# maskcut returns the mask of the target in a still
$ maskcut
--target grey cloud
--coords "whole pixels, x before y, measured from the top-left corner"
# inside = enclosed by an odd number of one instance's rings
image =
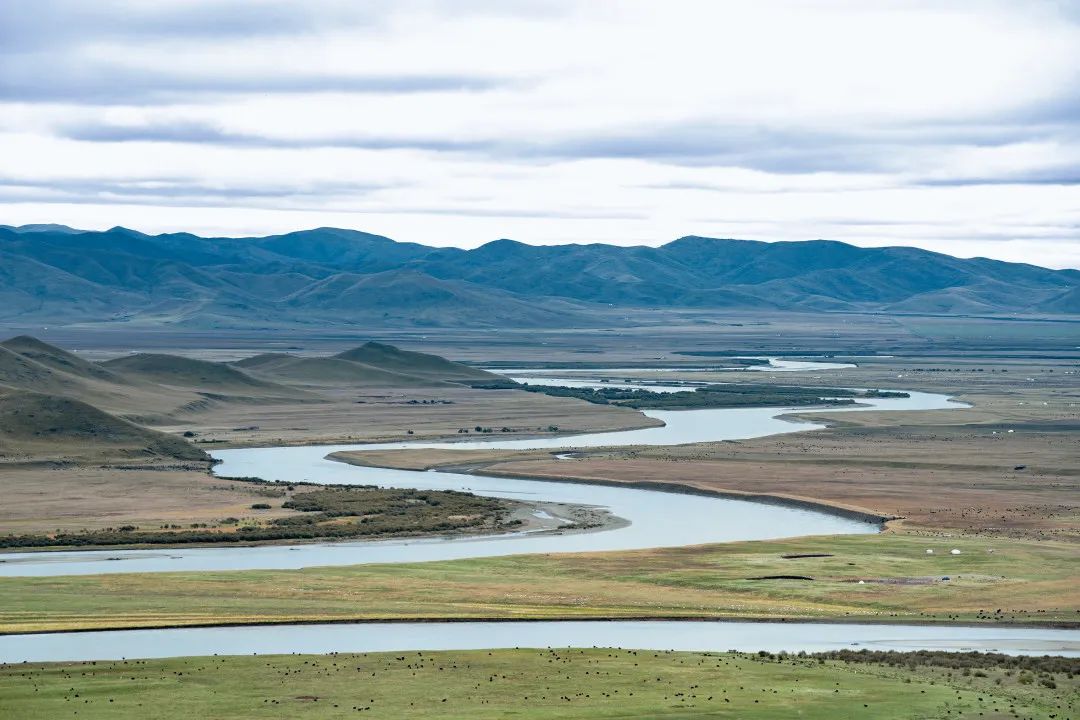
[[[572,9],[572,3],[547,0],[458,0],[444,5],[423,0],[309,0],[262,0],[256,4],[248,0],[186,0],[172,3],[137,0],[8,0],[0,4],[0,52],[19,52],[31,49],[69,50],[71,46],[87,43],[163,40],[236,39],[304,34],[344,28],[378,30],[386,26],[389,19],[415,12],[457,18],[473,16],[550,17],[563,15]]]
[[[751,128],[704,124],[683,124],[637,131],[585,136],[530,144],[512,148],[522,157],[565,159],[641,158],[685,166],[724,166],[741,167],[776,173],[804,173],[825,170],[855,172],[883,171],[888,165],[888,158],[866,143],[853,143],[851,138],[838,134],[763,128]]]
[[[701,123],[690,123],[599,135],[593,134],[545,139],[459,138],[426,136],[346,135],[293,138],[224,130],[206,122],[180,121],[132,126],[96,122],[62,124],[54,130],[64,137],[89,142],[126,142],[151,141],[246,147],[294,149],[332,147],[377,150],[405,149],[466,154],[504,162],[542,163],[583,159],[642,159],[688,167],[738,167],[776,174],[803,174],[820,172],[892,175],[897,183],[917,186],[995,184],[1078,184],[1080,168],[1052,168],[987,178],[912,176],[910,168],[924,163],[935,153],[958,147],[994,147],[1033,139],[1022,127],[1000,124],[960,128],[950,124],[912,125],[846,132],[800,131],[796,129],[750,128]],[[699,182],[668,182],[660,189],[732,191],[722,185]]]
[[[729,128],[676,127],[645,131],[639,134],[574,137],[544,141],[489,139],[463,140],[426,137],[354,136],[331,136],[304,138],[288,138],[229,132],[201,122],[176,122],[136,126],[95,123],[63,124],[57,130],[62,136],[83,141],[106,142],[152,141],[287,148],[338,147],[369,149],[408,149],[472,153],[509,161],[544,161],[593,158],[643,158],[685,165],[731,165],[784,173],[810,172],[825,169],[836,171],[867,171],[884,169],[882,158],[844,137],[809,136],[793,132],[747,131]]]
[[[38,56],[7,57],[0,60],[0,99],[19,102],[59,102],[77,104],[157,104],[181,101],[190,102],[194,96],[220,94],[341,92],[346,93],[377,93],[474,92],[521,86],[523,82],[488,76],[444,74],[391,74],[369,75],[272,73],[251,76],[222,74],[185,74],[106,66]]]
[[[375,25],[391,4],[387,2],[348,3],[344,2],[301,3],[282,0],[265,1],[255,5],[245,0],[195,0],[182,3],[122,2],[115,0],[33,0],[33,2],[0,2],[0,45],[10,52],[31,49],[64,49],[86,42],[115,42],[133,39],[138,41],[167,39],[236,38],[303,33],[333,26],[349,25],[354,26]]]
[[[320,182],[307,185],[248,185],[219,187],[188,178],[172,177],[150,178],[124,178],[107,180],[85,179],[44,180],[0,177],[0,201],[32,201],[46,203],[158,205],[166,207],[235,207],[241,204],[297,210],[327,210],[314,201],[338,197],[362,199],[381,189],[405,187],[400,184],[341,182]],[[609,208],[584,207],[550,210],[516,207],[493,207],[486,203],[479,205],[465,203],[458,206],[383,205],[347,208],[334,208],[334,212],[359,214],[382,213],[494,217],[601,219],[642,219],[644,214]]]
[[[373,74],[342,72],[290,73],[288,60],[245,75],[230,72],[229,67],[207,73],[155,70],[105,60],[109,56],[124,57],[126,47],[137,57],[140,50],[173,53],[197,52],[200,42],[224,44],[271,36],[317,36],[342,30],[378,33],[394,18],[413,12],[454,15],[504,14],[527,15],[562,12],[560,4],[543,11],[535,1],[499,3],[487,0],[472,0],[452,9],[420,0],[350,2],[346,0],[295,1],[265,0],[255,5],[248,0],[188,0],[184,2],[126,2],[119,0],[31,0],[0,2],[0,100],[84,104],[148,104],[192,101],[202,94],[281,93],[395,93],[483,91],[522,83],[489,74],[467,75],[437,72]],[[100,48],[110,48],[118,52],[102,53]]]
[[[479,151],[489,147],[488,143],[416,137],[404,138],[354,136],[334,137],[286,138],[226,131],[207,123],[184,121],[133,126],[98,123],[70,123],[59,127],[58,132],[65,138],[91,142],[164,142],[290,149],[321,148],[347,148],[381,150],[398,149],[413,149],[448,152],[460,152]]]
[[[168,207],[233,207],[242,204],[299,210],[326,210],[312,201],[340,197],[362,199],[378,190],[405,187],[401,184],[342,182],[320,182],[303,185],[245,185],[221,187],[183,177],[42,180],[7,177],[0,177],[0,201],[33,201],[45,203],[156,205]],[[486,203],[479,205],[465,203],[458,206],[378,206],[351,208],[335,208],[334,212],[365,214],[378,212],[383,213],[495,217],[602,219],[642,219],[644,214],[616,209],[585,207],[550,210],[516,207],[493,207]]]
[[[1054,185],[1071,186],[1080,185],[1080,167],[1073,167],[1011,173],[992,176],[962,176],[942,178],[924,178],[916,180],[914,184],[929,187],[951,187],[974,186],[1003,185]]]
[[[825,130],[760,126],[751,128],[703,122],[677,124],[635,131],[571,138],[525,147],[525,153],[571,158],[647,158],[679,165],[726,165],[784,174],[819,172],[891,172],[904,170],[902,163],[918,157],[918,151],[932,152],[945,147],[999,147],[1036,140],[1063,139],[1076,135],[1076,127],[1064,125],[1029,126],[1019,122],[1003,122],[990,118],[971,120],[965,123],[918,122],[863,128]]]
[[[0,198],[11,200],[35,200],[40,202],[162,204],[227,205],[243,199],[258,201],[363,196],[382,189],[402,187],[394,184],[322,181],[316,183],[288,185],[276,184],[251,184],[218,186],[190,178],[176,177],[93,179],[72,178],[43,180],[26,178],[0,177]]]

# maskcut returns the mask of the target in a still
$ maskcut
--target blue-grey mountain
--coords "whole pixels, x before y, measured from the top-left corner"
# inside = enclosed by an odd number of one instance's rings
[[[501,239],[474,249],[435,248],[356,231],[324,228],[266,237],[210,238],[184,233],[149,235],[119,227],[103,232],[80,231],[54,224],[19,227],[0,226],[0,320],[9,323],[115,322],[188,327],[270,327],[288,325],[559,327],[606,324],[640,309],[701,311],[741,309],[775,311],[1055,315],[1080,313],[1080,270],[1058,270],[981,258],[963,259],[907,247],[862,248],[834,241],[773,242],[685,237],[659,247],[624,247],[600,244],[536,246]]]

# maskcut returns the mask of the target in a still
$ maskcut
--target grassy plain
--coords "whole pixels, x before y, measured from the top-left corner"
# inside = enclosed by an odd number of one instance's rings
[[[34,534],[60,531],[73,532],[129,525],[151,527],[196,523],[218,526],[223,518],[253,515],[252,504],[267,503],[273,507],[257,512],[264,519],[295,515],[296,511],[280,507],[284,490],[213,477],[198,469],[180,470],[143,468],[133,469],[90,467],[52,467],[38,466],[6,468],[0,472],[0,534]]]
[[[53,720],[60,717],[141,720],[157,709],[168,708],[169,718],[470,718],[727,718],[770,720],[797,716],[806,719],[983,717],[993,719],[1070,717],[1077,705],[1077,677],[1067,671],[1045,672],[975,666],[975,670],[905,663],[905,656],[893,656],[894,664],[725,653],[650,652],[615,649],[517,650],[188,658],[161,660],[0,666],[0,714],[25,720]]]
[[[401,565],[370,565],[279,571],[131,574],[4,579],[0,584],[0,632],[285,622],[444,618],[619,618],[642,617],[781,618],[877,622],[942,622],[1068,624],[1080,623],[1075,581],[1080,574],[1080,557],[1072,543],[976,538],[925,538],[898,534],[807,538],[609,553],[522,556]],[[788,558],[784,555],[819,555],[823,557]],[[813,579],[775,578],[794,575]]]
[[[263,499],[243,509],[246,519],[233,516],[215,519],[206,523],[107,526],[101,529],[66,532],[11,533],[0,537],[0,545],[11,548],[81,548],[126,546],[131,547],[150,546],[247,544],[314,541],[329,542],[353,539],[493,533],[530,528],[526,522],[533,519],[534,506],[499,498],[484,497],[462,492],[365,487],[286,486],[276,485],[255,485],[264,492]]]
[[[192,431],[199,433],[196,446],[211,452],[215,447],[233,447],[381,442],[430,439],[463,438],[457,430],[491,427],[500,438],[629,429],[653,426],[659,423],[633,410],[509,390],[474,390],[458,386],[439,388],[372,388],[340,386],[321,390],[328,400],[318,403],[266,403],[257,405],[223,404],[210,412],[154,426],[160,430],[177,433]]]

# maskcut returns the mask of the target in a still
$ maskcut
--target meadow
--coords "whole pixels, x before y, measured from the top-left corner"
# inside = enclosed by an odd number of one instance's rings
[[[50,720],[61,717],[143,720],[153,708],[169,708],[169,718],[473,718],[732,718],[764,720],[797,716],[814,720],[845,718],[1046,718],[1069,717],[1077,707],[1078,661],[1032,662],[1027,669],[991,665],[974,657],[953,656],[943,666],[915,653],[853,657],[852,662],[822,657],[727,653],[650,652],[618,649],[517,650],[185,658],[158,660],[0,666],[0,715],[28,720]]]
[[[286,622],[437,618],[778,618],[878,622],[1078,624],[1080,618],[1075,585],[1080,558],[1070,542],[923,536],[888,534],[820,537],[609,553],[519,556],[398,565],[369,565],[276,571],[128,574],[5,579],[0,585],[0,632]]]

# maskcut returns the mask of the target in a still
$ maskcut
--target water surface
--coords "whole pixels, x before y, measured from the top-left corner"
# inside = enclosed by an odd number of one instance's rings
[[[0,663],[183,657],[188,656],[352,652],[423,651],[511,648],[586,647],[619,647],[645,650],[811,652],[853,649],[909,651],[920,650],[1000,652],[1015,655],[1051,655],[1080,656],[1080,631],[993,627],[696,621],[544,621],[514,622],[355,623],[114,631],[3,636],[0,640]]]

